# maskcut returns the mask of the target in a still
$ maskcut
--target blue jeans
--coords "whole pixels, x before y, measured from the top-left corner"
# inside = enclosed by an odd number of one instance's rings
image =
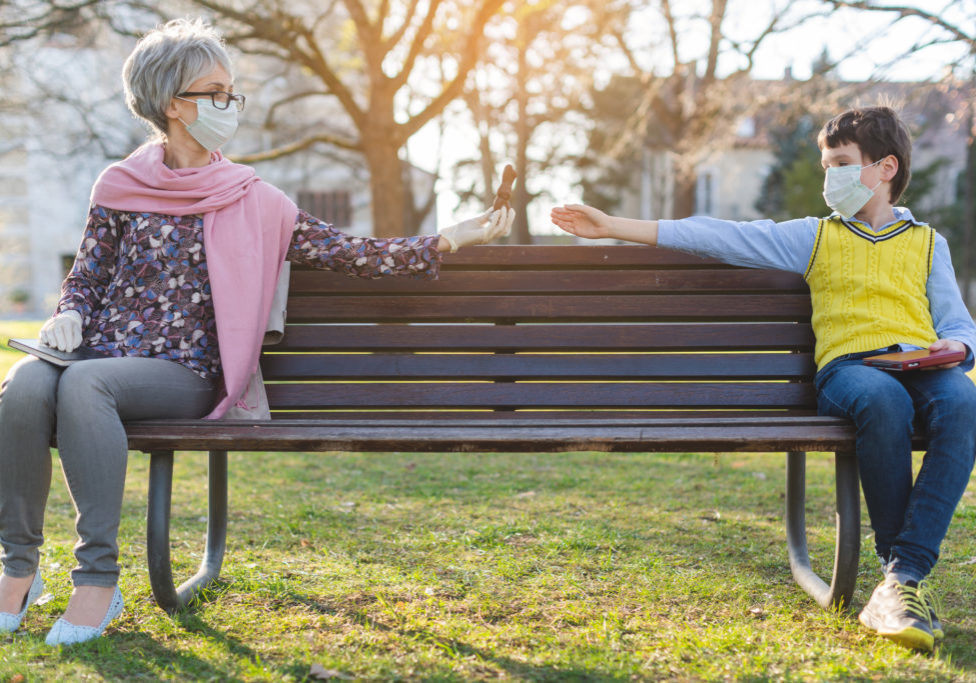
[[[875,352],[845,356],[830,362],[815,375],[819,414],[851,418],[856,426],[856,453],[863,492],[875,537],[876,550],[887,571],[896,571],[921,579],[927,576],[936,562],[955,509],[968,484],[976,455],[976,387],[961,368],[895,373],[863,365],[861,358]],[[929,446],[914,484],[912,480],[912,448],[913,420],[928,434]]]

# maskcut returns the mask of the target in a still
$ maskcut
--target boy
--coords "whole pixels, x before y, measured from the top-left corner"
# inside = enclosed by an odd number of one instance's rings
[[[588,206],[572,205],[551,210],[554,224],[579,237],[621,239],[676,249],[745,266],[782,269],[802,273],[810,286],[816,347],[818,411],[825,415],[849,417],[856,425],[856,451],[863,491],[884,576],[858,618],[867,628],[908,648],[930,651],[943,633],[929,591],[921,584],[934,565],[954,511],[968,483],[976,453],[976,386],[964,373],[974,365],[976,327],[961,299],[945,240],[904,208],[895,206],[907,186],[910,174],[911,139],[896,113],[886,106],[847,110],[827,123],[817,137],[825,172],[824,199],[833,212],[825,219],[806,218],[777,223],[771,221],[733,222],[698,216],[682,220],[643,221],[610,216]],[[893,373],[863,365],[862,358],[883,352],[923,348],[965,351],[965,360],[928,370]],[[911,435],[915,418],[923,425],[930,441],[916,481],[912,482]]]

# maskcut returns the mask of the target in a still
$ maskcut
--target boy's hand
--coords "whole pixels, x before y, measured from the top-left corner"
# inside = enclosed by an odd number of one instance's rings
[[[939,339],[928,347],[929,351],[949,350],[967,352],[967,347],[962,342],[949,339]],[[959,362],[929,367],[924,369],[946,369],[956,367],[962,363]]]
[[[611,219],[608,215],[597,209],[583,205],[569,205],[562,207],[554,207],[551,211],[551,220],[558,227],[576,236],[593,239],[610,237]]]

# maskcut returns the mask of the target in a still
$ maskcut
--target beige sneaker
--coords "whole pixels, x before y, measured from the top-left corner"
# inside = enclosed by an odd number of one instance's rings
[[[907,648],[929,652],[933,650],[935,637],[933,632],[929,608],[921,596],[918,587],[900,583],[893,578],[889,577],[876,587],[869,601],[859,615],[859,620],[863,625],[887,639]]]

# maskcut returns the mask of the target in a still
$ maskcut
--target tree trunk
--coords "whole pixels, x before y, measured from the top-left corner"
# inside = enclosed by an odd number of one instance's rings
[[[516,122],[516,150],[515,169],[518,175],[510,203],[516,214],[509,242],[520,244],[532,244],[527,214],[527,209],[530,199],[525,183],[528,163],[527,149],[532,131],[529,130],[527,109],[529,68],[525,49],[519,49],[517,60],[516,89],[517,116]],[[530,41],[528,24],[524,22],[519,27],[519,38],[517,42],[520,46],[526,46]]]
[[[412,234],[413,230],[406,223],[407,209],[409,205],[405,180],[398,148],[395,144],[383,140],[381,135],[364,141],[364,152],[369,170],[370,182],[373,235],[377,237],[396,237]]]
[[[367,164],[370,180],[371,209],[374,237],[397,237],[415,233],[413,227],[409,224],[414,200],[407,195],[409,184],[405,180],[403,164],[399,153],[401,146],[398,141],[394,112],[394,93],[387,83],[374,76],[373,83],[381,82],[371,88],[369,106],[364,127],[359,130],[363,153]]]
[[[489,207],[493,200],[495,191],[494,158],[490,144],[491,122],[488,115],[488,109],[482,101],[480,89],[476,87],[466,95],[466,101],[474,119],[475,127],[478,132],[480,158],[478,162],[484,188],[482,203],[483,207]]]
[[[678,219],[684,218],[695,214],[696,188],[697,177],[692,169],[682,170],[680,162],[676,171],[674,187],[673,218]]]

